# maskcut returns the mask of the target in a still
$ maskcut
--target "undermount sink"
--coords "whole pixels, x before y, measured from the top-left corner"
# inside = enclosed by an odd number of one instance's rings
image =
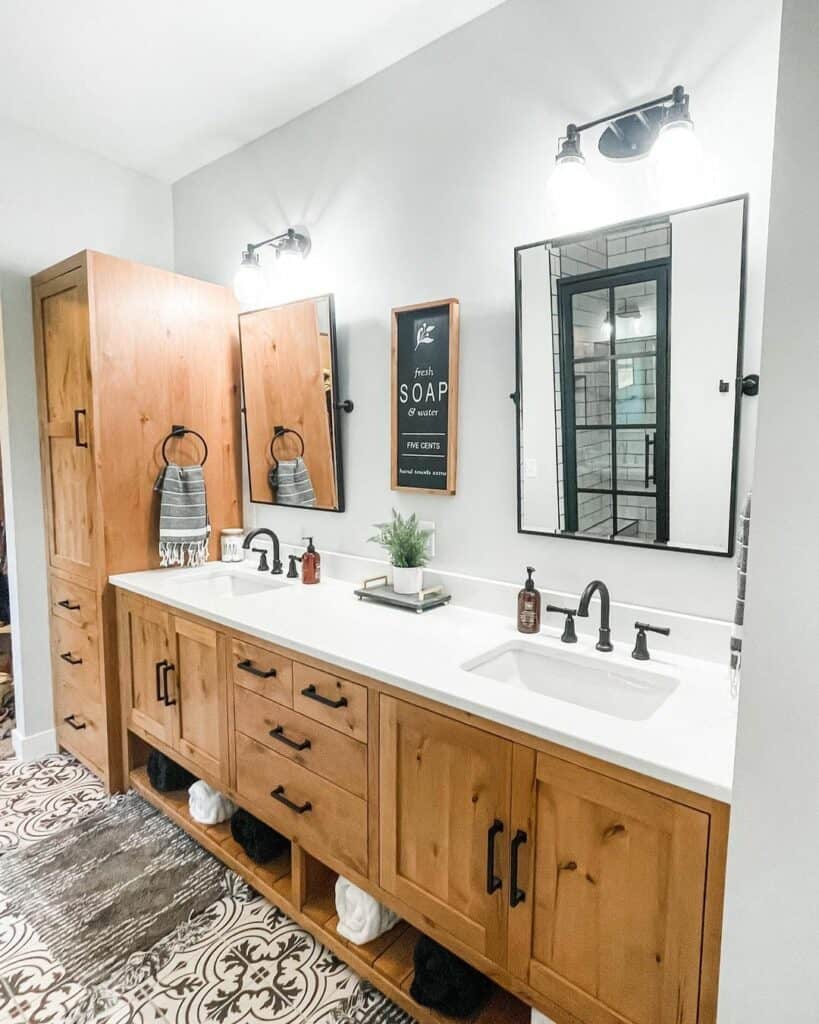
[[[218,572],[204,576],[199,575],[194,578],[178,582],[177,586],[189,589],[194,589],[210,597],[222,598],[227,597],[236,598],[250,596],[257,596],[286,586],[285,582],[267,577],[257,579],[243,574],[235,574],[227,572]]]
[[[527,641],[513,641],[476,657],[462,665],[464,670],[508,685],[626,720],[639,721],[648,719],[662,706],[678,685],[677,678],[637,666],[633,667],[607,662],[607,654],[564,653]]]

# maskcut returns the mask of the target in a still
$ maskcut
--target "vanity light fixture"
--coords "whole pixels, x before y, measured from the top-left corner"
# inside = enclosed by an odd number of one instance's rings
[[[257,243],[248,243],[242,254],[240,265],[234,277],[234,292],[237,298],[242,304],[251,306],[259,302],[262,294],[263,275],[257,250],[269,245],[275,250],[277,259],[283,254],[307,257],[312,244],[308,235],[289,227],[286,232]]]
[[[619,161],[640,159],[656,148],[658,157],[665,159],[668,152],[672,161],[678,159],[684,151],[690,151],[694,136],[694,125],[689,112],[689,96],[682,85],[677,85],[669,94],[603,117],[579,125],[572,123],[567,125],[565,136],[559,138],[553,178],[561,193],[566,193],[565,181],[571,179],[575,188],[587,172],[580,142],[581,133],[606,124],[598,142],[599,152],[608,159]]]

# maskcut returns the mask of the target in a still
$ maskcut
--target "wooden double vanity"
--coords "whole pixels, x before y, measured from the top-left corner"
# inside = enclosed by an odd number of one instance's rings
[[[558,1024],[714,1024],[728,812],[725,804],[293,651],[125,590],[117,590],[118,650],[125,762],[131,785],[400,1005],[424,1022],[444,1019],[415,1003],[409,995],[416,931],[428,933],[494,979],[498,990],[475,1021],[528,1021],[528,1004],[537,1006]],[[150,746],[159,749],[291,839],[290,854],[262,867],[249,860],[224,826],[204,827],[189,818],[186,792],[159,794],[150,787],[144,767]],[[337,935],[333,886],[341,873],[396,911],[404,921],[371,945],[357,948]]]

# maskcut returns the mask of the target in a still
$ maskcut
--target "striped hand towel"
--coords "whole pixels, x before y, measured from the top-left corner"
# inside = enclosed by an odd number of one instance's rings
[[[277,504],[307,507],[315,507],[316,501],[313,486],[303,457],[298,457],[294,459],[279,461],[277,466],[272,469],[269,474],[269,481],[271,488],[274,492]]]
[[[170,463],[161,471],[154,488],[160,495],[159,548],[161,566],[200,566],[208,561],[208,543],[210,532],[204,475],[202,466],[198,465],[183,467]]]
[[[746,497],[740,516],[737,535],[737,598],[730,647],[730,662],[731,690],[733,697],[738,695],[740,671],[741,667],[747,573],[751,504],[751,496],[750,491]]]

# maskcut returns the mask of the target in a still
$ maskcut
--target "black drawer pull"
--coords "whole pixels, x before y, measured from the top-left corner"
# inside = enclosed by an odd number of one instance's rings
[[[170,699],[168,691],[168,674],[176,669],[172,663],[165,662],[160,664],[160,669],[162,676],[162,699],[165,706],[171,706],[177,703],[176,699]]]
[[[277,676],[277,670],[274,668],[267,670],[260,669],[253,665],[251,659],[246,659],[237,663],[237,668],[260,678],[271,678]]]
[[[59,655],[60,659],[64,661],[73,666],[79,665],[83,663],[83,658],[74,658],[70,652],[64,652]]]
[[[58,602],[58,606],[62,607],[67,610],[72,611],[79,611],[81,607],[80,603],[72,604],[69,598]]]
[[[308,738],[300,742],[293,740],[285,735],[283,726],[280,725],[269,732],[270,737],[275,739],[289,747],[295,750],[300,751],[306,750],[311,748],[311,742]]]
[[[86,409],[74,409],[74,438],[76,447],[85,448],[89,448],[88,441],[80,441],[80,417],[86,418],[87,414]]]
[[[489,828],[487,836],[487,881],[486,885],[488,894],[492,894],[502,888],[502,879],[495,874],[495,839],[497,835],[503,833],[504,829],[503,823],[496,818]]]
[[[347,706],[348,702],[347,698],[343,696],[335,700],[325,697],[318,693],[314,684],[311,684],[301,691],[302,695],[310,699],[329,707],[336,709]]]
[[[76,717],[75,714],[70,714],[63,719],[63,721],[70,725],[74,729],[78,731],[83,730],[87,728],[87,723],[78,724],[75,720]]]
[[[519,850],[520,846],[526,843],[528,838],[527,833],[519,829],[515,834],[511,841],[510,850],[510,892],[509,903],[512,908],[525,901],[526,895],[525,891],[518,887],[518,870]]]
[[[278,785],[269,795],[299,815],[312,810],[312,804],[308,801],[301,805],[296,804],[287,798],[285,794],[285,789],[283,785]]]

